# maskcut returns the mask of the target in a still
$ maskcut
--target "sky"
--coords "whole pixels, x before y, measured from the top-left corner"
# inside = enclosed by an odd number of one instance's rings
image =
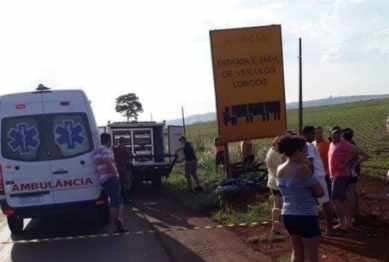
[[[0,0],[0,95],[33,90],[41,83],[53,89],[83,89],[90,100],[99,125],[104,125],[109,121],[124,121],[123,117],[114,110],[116,97],[128,93],[136,93],[145,110],[138,120],[160,120],[180,118],[182,105],[187,116],[215,111],[214,89],[209,38],[209,30],[275,24],[282,24],[286,102],[293,102],[298,100],[298,38],[302,37],[303,51],[303,72],[304,100],[310,100],[336,96],[360,95],[389,93],[388,83],[389,53],[389,28],[378,30],[389,26],[389,6],[386,0],[230,0],[130,0],[55,0],[13,1]]]

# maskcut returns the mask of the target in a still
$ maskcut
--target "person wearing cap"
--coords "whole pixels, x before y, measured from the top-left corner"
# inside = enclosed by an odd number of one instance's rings
[[[185,176],[187,180],[187,185],[188,191],[193,193],[203,191],[197,173],[197,159],[194,148],[190,142],[188,142],[185,136],[181,136],[183,137],[180,137],[179,141],[182,145],[182,147],[177,149],[175,153],[177,154],[179,151],[183,151],[185,162]],[[192,188],[192,176],[195,181],[197,186],[194,191]]]
[[[314,126],[309,125],[304,127],[302,131],[303,136],[307,142],[308,154],[307,159],[308,157],[309,162],[308,164],[313,173],[316,177],[324,191],[324,196],[317,198],[318,205],[322,205],[325,217],[326,223],[326,234],[330,236],[335,236],[339,234],[333,229],[332,222],[332,216],[331,201],[327,184],[326,179],[326,172],[320,154],[317,149],[313,146],[312,142],[314,141],[315,137],[316,131]]]
[[[344,231],[348,229],[353,229],[352,220],[350,214],[348,202],[347,187],[349,176],[349,172],[348,168],[352,160],[361,152],[358,148],[347,141],[342,139],[342,130],[339,126],[335,126],[330,129],[332,142],[331,142],[328,154],[330,176],[332,183],[332,198],[339,221],[339,224],[333,229]]]

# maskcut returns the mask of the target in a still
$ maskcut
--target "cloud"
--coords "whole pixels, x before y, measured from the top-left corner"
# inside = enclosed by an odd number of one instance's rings
[[[208,30],[274,24],[282,24],[286,83],[291,94],[297,90],[296,67],[292,68],[288,64],[295,64],[298,50],[298,37],[303,38],[303,54],[315,53],[303,58],[304,64],[309,64],[310,75],[304,82],[315,87],[314,91],[307,91],[307,98],[318,96],[328,96],[328,91],[317,83],[329,81],[325,74],[333,74],[335,67],[341,75],[330,81],[353,81],[343,78],[358,73],[361,82],[366,70],[357,71],[359,67],[346,67],[351,62],[366,66],[373,60],[383,68],[387,65],[383,56],[389,56],[387,30],[353,41],[334,46],[338,41],[347,40],[389,24],[387,0],[368,1],[364,0],[301,0],[297,1],[283,0],[203,0],[192,1],[172,0],[157,1],[95,0],[92,5],[88,1],[69,0],[65,2],[48,0],[21,1],[15,0],[0,8],[1,57],[0,66],[2,92],[24,91],[41,83],[59,87],[83,87],[95,105],[105,105],[96,107],[96,114],[101,122],[118,115],[113,110],[115,97],[129,91],[137,93],[145,107],[147,116],[152,112],[155,118],[171,117],[170,112],[180,115],[180,105],[190,103],[202,105],[204,110],[214,110],[212,103],[201,104],[214,97]],[[161,98],[169,101],[161,107]],[[317,71],[324,76],[316,76]],[[367,86],[370,81],[364,80]]]
[[[332,47],[325,51],[321,58],[320,63],[324,63],[336,61],[341,59],[343,55],[339,54],[339,52],[341,50],[341,46],[339,45],[337,46]]]
[[[383,44],[381,40],[380,42],[380,39],[376,39],[367,44],[367,45],[365,49],[365,53],[368,54],[386,54],[389,47],[389,46],[386,41],[386,44]],[[388,35],[389,34],[384,34],[380,37],[387,37]]]
[[[254,0],[239,0],[237,4],[237,8],[242,9],[257,9],[274,10],[281,9],[285,7],[285,3],[287,3],[287,1],[276,1],[278,2],[267,0],[258,1]]]
[[[388,46],[384,44],[384,37],[377,33],[369,35],[365,37],[358,37],[372,31],[384,23],[380,19],[377,6],[366,0],[334,0],[332,1],[316,1],[315,3],[322,6],[322,11],[320,12],[318,21],[309,22],[302,25],[293,31],[299,33],[304,32],[311,37],[316,37],[322,40],[315,45],[322,47],[317,50],[323,50],[319,59],[320,63],[333,63],[343,61],[350,61],[363,60],[367,62],[370,59],[376,60],[370,54],[381,52]],[[344,41],[344,44],[337,44]],[[369,58],[365,55],[369,53]]]

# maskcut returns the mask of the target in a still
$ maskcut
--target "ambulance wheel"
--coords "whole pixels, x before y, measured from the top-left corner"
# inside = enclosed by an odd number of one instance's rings
[[[142,186],[143,182],[142,178],[137,178],[133,180],[133,184],[135,187],[139,187],[138,188]]]
[[[16,217],[18,216],[7,216],[7,220],[9,228],[12,234],[19,234],[23,231],[24,225],[24,220],[21,218]]]
[[[156,189],[160,189],[162,185],[162,179],[160,175],[157,175],[153,178],[152,183],[153,187]]]
[[[99,220],[100,218],[101,223],[105,224],[109,224],[111,219],[110,218],[110,212],[109,207],[108,205],[104,205],[100,207],[99,207],[98,211],[99,215]]]
[[[141,189],[143,182],[142,178],[138,178],[140,177],[133,179],[132,182],[132,188],[133,192],[140,192],[141,190]]]

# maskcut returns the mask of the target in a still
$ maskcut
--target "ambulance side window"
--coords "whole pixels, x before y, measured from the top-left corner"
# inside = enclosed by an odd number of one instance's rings
[[[46,116],[46,125],[50,131],[48,137],[48,142],[49,150],[51,154],[50,160],[71,158],[93,151],[93,141],[90,127],[86,113],[66,113],[64,114],[51,114]]]
[[[41,161],[45,160],[45,131],[43,127],[43,115],[31,115],[29,116],[25,116],[4,118],[1,123],[1,153],[4,158],[19,161]]]

